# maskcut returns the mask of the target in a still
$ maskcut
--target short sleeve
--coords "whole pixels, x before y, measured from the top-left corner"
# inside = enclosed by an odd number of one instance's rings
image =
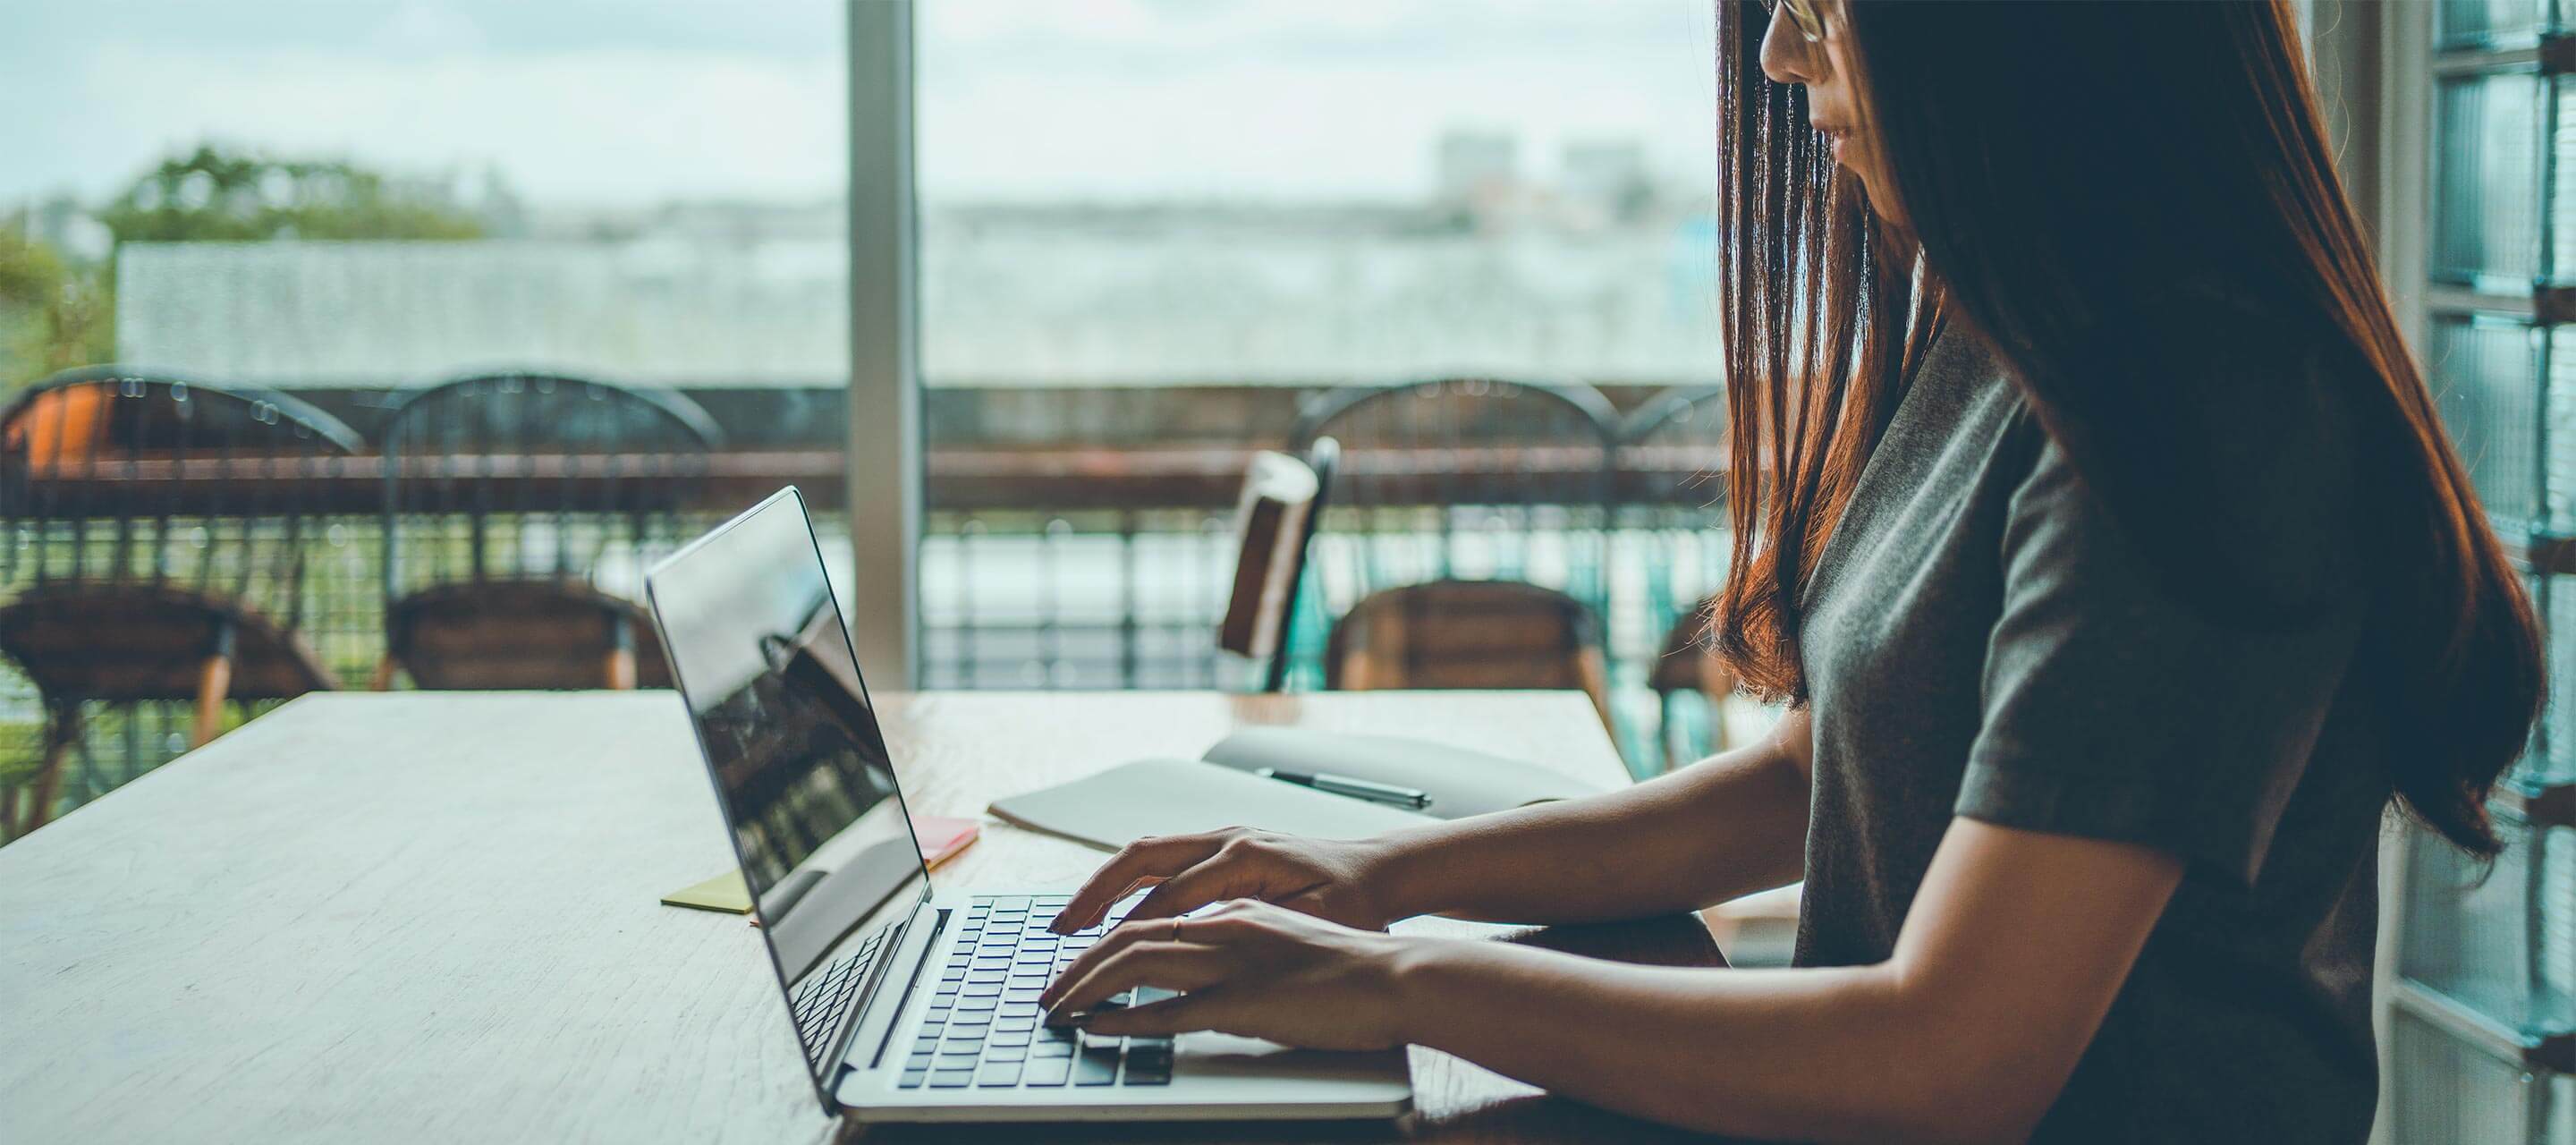
[[[2060,448],[2050,441],[2011,497],[2002,540],[2003,600],[1990,639],[1982,683],[1983,714],[1955,809],[1958,815],[2002,826],[2150,846],[2229,879],[2251,884],[2346,675],[2360,635],[2360,594],[2347,583],[2324,582],[2320,606],[2294,627],[2261,631],[2214,619],[2174,595],[2093,495]],[[2297,535],[2252,538],[2211,535],[2202,543],[2303,547]]]

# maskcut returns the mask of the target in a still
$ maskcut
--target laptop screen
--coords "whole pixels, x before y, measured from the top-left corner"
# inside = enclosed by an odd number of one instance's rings
[[[655,567],[648,576],[648,592],[680,693],[691,713],[759,920],[819,1087],[838,1028],[865,998],[871,966],[928,891],[927,873],[800,496],[789,487]]]

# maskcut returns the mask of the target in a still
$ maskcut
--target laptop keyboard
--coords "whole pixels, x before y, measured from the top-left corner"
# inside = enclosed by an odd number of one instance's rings
[[[1050,978],[1124,917],[1129,904],[1119,904],[1099,926],[1059,937],[1046,928],[1070,896],[978,896],[965,910],[957,942],[941,972],[926,1016],[910,1048],[898,1083],[901,1088],[1040,1088],[1169,1085],[1172,1076],[1173,1042],[1169,1037],[1103,1037],[1045,1025],[1037,997]],[[1141,989],[1114,998],[1102,1008],[1142,1003],[1172,996],[1170,991]]]
[[[868,977],[890,927],[882,927],[866,936],[857,950],[798,983],[792,996],[791,1007],[801,1042],[812,1061],[819,1062],[829,1051],[835,1018],[845,1012],[852,998]]]

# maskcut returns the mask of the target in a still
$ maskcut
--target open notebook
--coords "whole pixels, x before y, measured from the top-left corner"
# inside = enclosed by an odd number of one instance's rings
[[[1420,740],[1278,728],[1254,728],[1215,744],[1200,760],[1152,759],[1126,763],[1087,778],[997,800],[989,810],[1014,825],[1111,850],[1149,835],[1185,834],[1235,826],[1329,838],[1356,839],[1439,818],[1456,818],[1590,793],[1598,789],[1525,762]],[[1421,812],[1330,793],[1253,774],[1260,767],[1300,773],[1323,772],[1421,791],[1431,799]]]

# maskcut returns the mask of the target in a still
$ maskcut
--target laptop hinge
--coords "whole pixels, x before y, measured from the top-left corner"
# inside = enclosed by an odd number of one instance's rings
[[[924,903],[889,935],[882,954],[870,972],[870,980],[855,992],[828,1059],[837,1063],[826,1098],[837,1108],[838,1102],[832,1096],[848,1075],[862,1068],[848,1061],[855,1051],[854,1044],[872,1004],[890,977],[900,952],[926,910],[934,916],[929,933],[912,962],[904,990],[888,1020],[888,1037],[919,981],[921,971],[933,953],[950,914],[949,908],[934,908]],[[877,1057],[882,1057],[883,1044],[877,1048]]]

